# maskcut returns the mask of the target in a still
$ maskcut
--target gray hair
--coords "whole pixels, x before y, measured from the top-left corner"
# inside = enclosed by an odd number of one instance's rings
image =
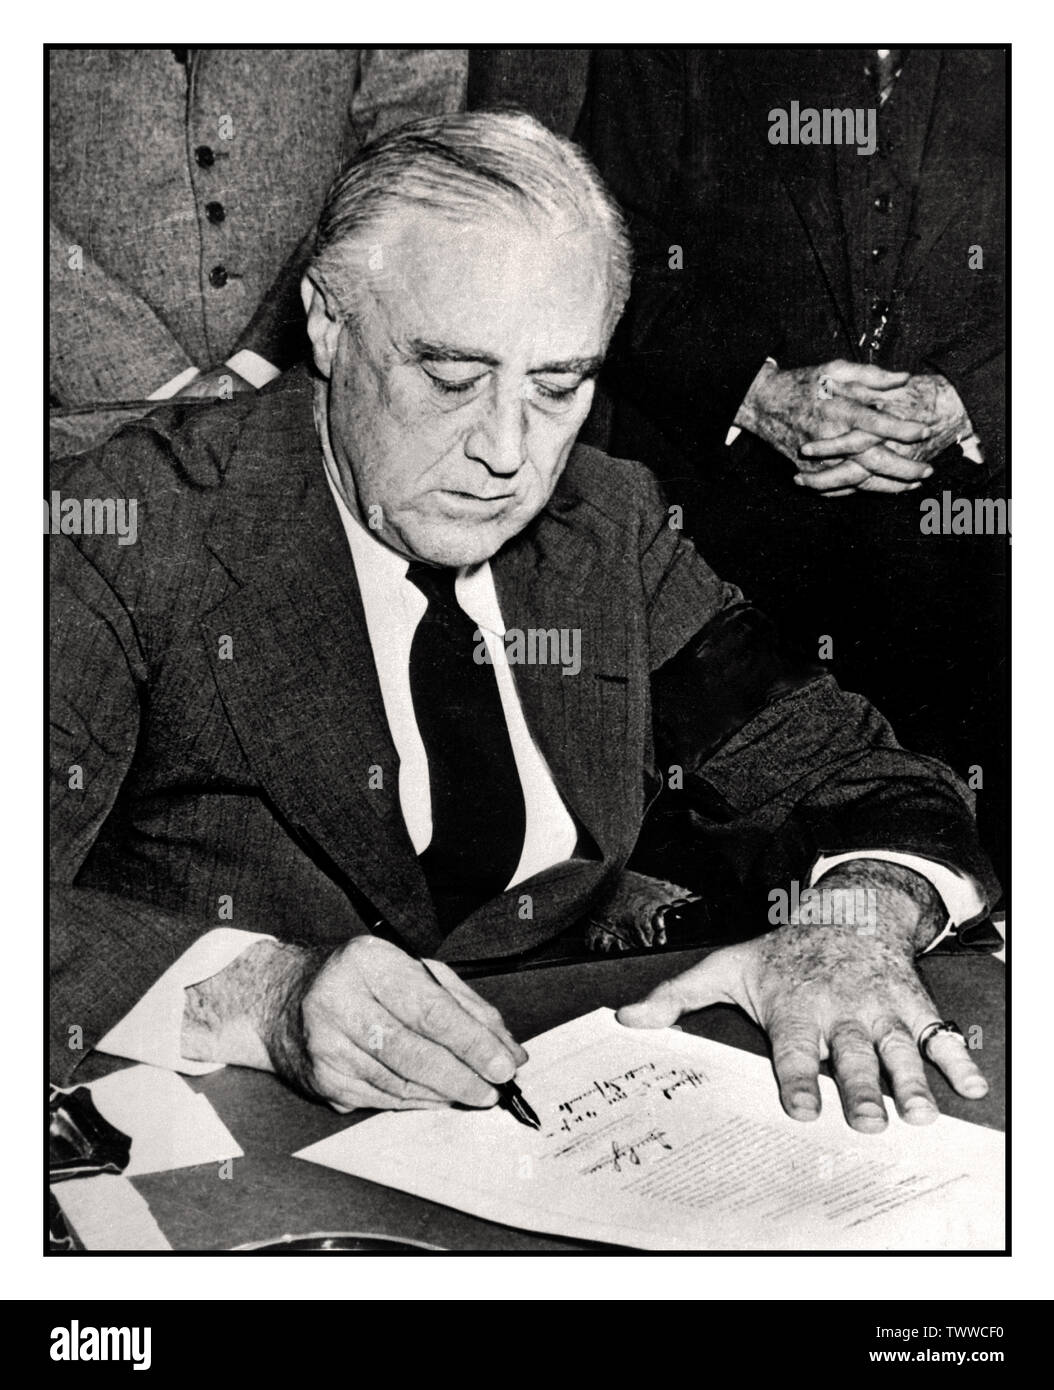
[[[570,141],[555,134],[531,116],[521,111],[473,111],[423,118],[394,129],[363,148],[339,174],[330,189],[319,220],[309,272],[347,313],[354,308],[356,284],[362,269],[349,254],[353,246],[362,244],[394,210],[427,207],[450,219],[470,221],[484,214],[513,211],[528,218],[558,218],[586,232],[598,232],[608,245],[609,334],[617,322],[628,298],[632,271],[630,240],[623,215],[587,156]]]

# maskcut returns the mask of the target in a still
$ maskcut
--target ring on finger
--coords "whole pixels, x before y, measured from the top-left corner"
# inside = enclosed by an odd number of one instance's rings
[[[930,1060],[929,1049],[933,1039],[940,1033],[947,1033],[957,1037],[966,1047],[966,1039],[956,1022],[952,1020],[944,1020],[932,1022],[922,1029],[917,1038],[918,1049],[926,1060]]]

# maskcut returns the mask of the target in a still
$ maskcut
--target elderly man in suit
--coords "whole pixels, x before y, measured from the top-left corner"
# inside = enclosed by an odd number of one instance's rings
[[[54,1069],[67,1078],[87,1046],[190,1070],[227,1063],[274,1070],[298,1088],[342,1106],[490,1105],[525,1055],[498,1017],[447,963],[522,954],[578,924],[618,882],[660,778],[676,768],[706,807],[700,830],[722,844],[743,875],[776,885],[796,880],[869,902],[866,918],[814,912],[712,956],[620,1012],[627,1026],[662,1026],[717,999],[741,1003],[769,1032],[783,1107],[802,1121],[817,1115],[819,1061],[831,1056],[850,1124],[865,1132],[885,1125],[880,1066],[907,1121],[934,1118],[919,1045],[941,1020],[912,963],[945,929],[978,918],[995,887],[974,833],[967,792],[945,767],[902,750],[880,714],[825,676],[781,664],[762,617],[695,553],[645,469],[575,445],[608,342],[629,291],[628,243],[618,209],[579,150],[525,115],[474,113],[413,123],[364,149],[331,191],[303,289],[315,362],[262,392],[195,412],[169,405],[65,470],[58,487],[71,497],[118,493],[140,500],[137,544],[86,533],[54,536]],[[937,1031],[928,1052],[965,1096],[987,1089],[960,1036]]]

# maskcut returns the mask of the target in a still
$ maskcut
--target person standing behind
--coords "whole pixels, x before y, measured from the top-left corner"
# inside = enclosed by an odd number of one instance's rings
[[[948,760],[975,788],[988,846],[1001,868],[1006,815],[1006,534],[931,534],[922,523],[949,499],[994,503],[1007,491],[1003,383],[1005,53],[995,49],[648,49],[594,50],[588,96],[576,133],[629,213],[638,259],[637,285],[606,378],[616,402],[610,451],[650,463],[705,554],[768,612],[806,658],[831,661],[841,683],[877,701],[907,745]],[[823,112],[851,114],[848,140],[823,142]],[[913,446],[903,428],[910,420],[926,424],[929,437]],[[821,115],[818,140],[800,124],[809,110]]]
[[[306,350],[299,286],[307,239],[329,185],[344,163],[368,140],[415,117],[457,110],[463,106],[468,57],[463,49],[54,48],[50,54],[51,224],[50,233],[52,454],[79,452],[157,401],[177,394],[210,395],[261,386]]]

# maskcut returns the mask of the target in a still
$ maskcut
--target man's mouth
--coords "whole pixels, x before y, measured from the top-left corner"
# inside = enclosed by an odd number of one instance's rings
[[[482,495],[464,491],[448,489],[443,489],[442,494],[445,498],[450,499],[456,504],[471,509],[499,509],[515,497],[515,493],[505,493],[490,495]]]

